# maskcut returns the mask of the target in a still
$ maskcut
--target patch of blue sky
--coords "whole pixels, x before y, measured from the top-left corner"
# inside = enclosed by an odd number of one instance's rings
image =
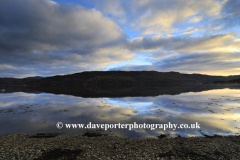
[[[80,3],[76,1],[78,0],[67,0],[69,1],[63,0],[51,0],[58,3],[69,3],[74,4],[78,4]]]
[[[161,35],[162,36],[166,36],[170,34],[167,33],[163,33],[159,34],[153,34],[145,35],[144,37],[148,38]]]
[[[129,37],[127,38],[131,40],[137,37],[141,36],[141,35],[138,31],[133,29],[130,25],[131,24],[123,23],[124,24],[117,22],[118,26],[124,31],[124,33]],[[110,16],[109,18],[111,18]]]
[[[92,3],[90,2],[92,1],[78,0],[66,0],[68,1],[64,0],[52,0],[58,3],[68,3],[80,5],[86,8],[91,8],[89,9],[95,8],[94,4]]]
[[[189,35],[193,37],[198,37],[202,35],[204,33],[200,31],[196,31],[198,32],[194,32],[190,34]]]
[[[240,37],[240,33],[239,26],[233,26],[230,28],[223,29],[219,31],[220,34],[233,33],[237,34],[237,37],[236,35],[235,39],[239,39]]]
[[[122,27],[121,28],[127,35],[130,40],[134,39],[135,38],[140,36],[141,35],[138,31],[128,30],[128,28]]]
[[[127,61],[121,62],[117,64],[111,64],[106,67],[107,68],[104,68],[102,69],[106,71],[111,69],[112,68],[125,67],[123,66],[130,65],[149,65],[153,64],[149,61],[148,60],[150,53],[146,53],[146,54],[139,53],[139,55],[135,57],[134,58],[132,61]]]
[[[20,67],[21,69],[23,69],[23,70],[32,70],[34,71],[39,70],[33,67]],[[39,69],[40,70],[40,69]]]
[[[108,13],[106,16],[109,18],[113,18],[112,14]]]

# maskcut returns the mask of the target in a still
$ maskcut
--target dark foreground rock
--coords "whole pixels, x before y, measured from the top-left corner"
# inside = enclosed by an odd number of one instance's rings
[[[0,159],[13,159],[46,160],[56,159],[78,160],[87,159],[91,160],[100,159],[126,159],[124,160],[137,159],[155,160],[162,159],[187,159],[218,160],[216,159],[229,160],[240,159],[240,136],[233,136],[208,138],[200,137],[191,137],[187,138],[183,137],[174,137],[176,138],[167,137],[155,139],[130,139],[118,137],[108,136],[89,137],[85,136],[60,136],[44,138],[29,138],[29,135],[9,135],[0,137]]]

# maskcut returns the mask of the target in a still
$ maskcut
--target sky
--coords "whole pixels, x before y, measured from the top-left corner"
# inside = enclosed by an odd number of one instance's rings
[[[45,76],[63,75],[86,71],[108,71],[112,70],[133,71],[154,71],[165,72],[174,71],[182,73],[195,73],[226,76],[231,75],[240,75],[240,0],[128,0],[20,0],[0,0],[0,77],[11,77],[20,78],[32,76]]]

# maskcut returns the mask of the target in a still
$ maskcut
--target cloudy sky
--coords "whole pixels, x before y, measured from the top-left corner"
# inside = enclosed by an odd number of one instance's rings
[[[52,1],[48,0],[0,0],[0,77],[13,77],[20,78],[30,76],[51,76],[59,74],[69,74],[78,72],[96,70],[100,71],[113,70],[128,70],[147,71],[154,70],[162,72],[173,71],[177,71],[183,73],[198,73],[212,75],[240,75],[240,0],[121,0],[56,0]]]

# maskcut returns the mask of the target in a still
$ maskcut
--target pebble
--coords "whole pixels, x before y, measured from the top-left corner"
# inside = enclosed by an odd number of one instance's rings
[[[187,138],[183,137],[168,137],[160,139],[149,138],[147,139],[139,139],[135,138],[131,139],[109,136],[92,137],[78,136],[60,136],[49,138],[31,138],[27,135],[8,135],[6,136],[0,136],[0,159],[30,159],[28,160],[52,159],[48,156],[53,156],[54,150],[57,157],[51,158],[56,160],[65,159],[74,159],[78,160],[83,159],[123,159],[127,160],[136,159],[150,159],[154,160],[169,159],[233,159],[240,159],[240,136],[232,136],[211,138],[197,137],[191,137]]]

